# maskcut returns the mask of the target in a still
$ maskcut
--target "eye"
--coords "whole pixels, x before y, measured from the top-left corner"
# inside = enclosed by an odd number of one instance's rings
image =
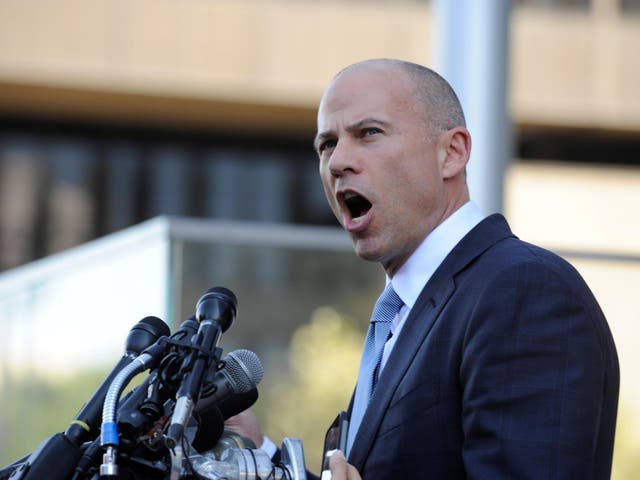
[[[319,144],[317,150],[319,154],[321,154],[327,149],[331,149],[335,147],[337,143],[338,142],[334,139],[327,139]]]
[[[377,134],[381,133],[380,129],[376,127],[368,127],[363,129],[362,129],[361,133],[363,137],[376,135]]]

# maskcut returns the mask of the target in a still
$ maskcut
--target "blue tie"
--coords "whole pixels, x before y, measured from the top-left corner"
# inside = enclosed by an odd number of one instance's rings
[[[404,303],[394,290],[390,282],[378,299],[374,307],[363,350],[353,406],[349,425],[347,441],[347,455],[350,450],[369,403],[375,387],[377,372],[380,365],[385,344],[388,338],[392,321]]]

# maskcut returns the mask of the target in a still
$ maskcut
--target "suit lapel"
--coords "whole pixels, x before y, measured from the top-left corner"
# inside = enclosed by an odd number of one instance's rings
[[[502,215],[492,215],[481,222],[460,241],[435,272],[423,289],[409,315],[378,381],[380,387],[376,389],[359,429],[349,456],[349,462],[361,471],[371,448],[377,431],[395,391],[443,308],[456,289],[455,276],[481,254],[497,242],[513,235]]]

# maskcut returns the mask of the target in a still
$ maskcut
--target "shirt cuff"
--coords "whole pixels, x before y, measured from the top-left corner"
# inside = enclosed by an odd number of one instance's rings
[[[263,435],[263,440],[262,445],[258,448],[261,450],[265,452],[269,457],[269,458],[273,458],[277,451],[277,447],[275,443],[268,437],[265,435],[264,437]]]

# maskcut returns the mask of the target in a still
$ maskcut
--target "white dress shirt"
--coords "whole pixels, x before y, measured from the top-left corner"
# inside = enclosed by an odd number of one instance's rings
[[[392,336],[385,345],[379,372],[383,369],[410,311],[427,282],[446,257],[460,241],[468,233],[485,218],[484,214],[474,202],[469,201],[451,215],[428,235],[404,264],[390,280],[387,276],[386,283],[391,282],[395,291],[402,300],[404,304],[392,322],[391,329]]]

